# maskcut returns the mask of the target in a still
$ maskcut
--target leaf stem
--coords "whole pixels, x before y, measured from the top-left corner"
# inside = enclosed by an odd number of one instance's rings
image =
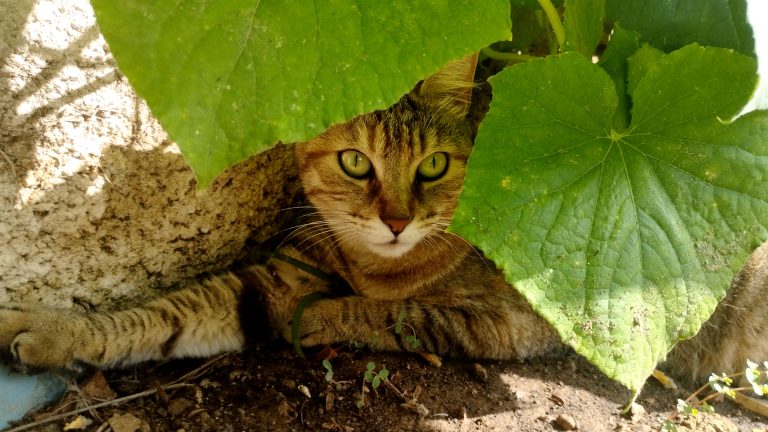
[[[562,47],[564,43],[565,35],[564,29],[558,13],[556,9],[552,4],[551,0],[538,0],[538,2],[546,14],[557,40],[559,46]]]
[[[499,51],[494,49],[490,47],[485,47],[480,51],[486,56],[495,60],[503,61],[511,63],[523,63],[539,57],[530,55],[505,52]]]
[[[301,340],[299,335],[300,329],[301,317],[305,308],[311,304],[325,297],[325,294],[321,292],[314,292],[303,297],[299,302],[294,312],[291,324],[291,337],[294,350],[299,356],[300,358],[305,359],[301,346]]]

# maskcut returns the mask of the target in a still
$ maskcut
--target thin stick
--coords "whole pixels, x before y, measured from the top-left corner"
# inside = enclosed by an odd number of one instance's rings
[[[35,427],[62,419],[70,416],[79,414],[88,411],[118,404],[132,400],[152,395],[158,392],[158,389],[146,390],[146,391],[123,397],[89,406],[58,415],[50,417],[24,425],[5,431],[6,432],[21,432]],[[172,390],[177,388],[194,386],[191,384],[183,383],[162,386],[162,390]]]
[[[190,381],[199,377],[205,373],[213,364],[226,357],[232,353],[225,353],[208,360],[203,364],[195,369],[191,371],[186,373],[169,384],[173,384]]]

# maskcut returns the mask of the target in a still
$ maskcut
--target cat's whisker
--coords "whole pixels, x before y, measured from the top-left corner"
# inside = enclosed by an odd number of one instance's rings
[[[294,227],[292,227],[293,231],[284,238],[278,245],[276,249],[277,251],[281,248],[291,240],[295,238],[300,236],[305,237],[309,233],[313,231],[321,229],[330,230],[326,221],[320,220],[304,224]],[[317,234],[312,234],[313,236]]]
[[[355,231],[351,231],[349,232],[339,236],[335,236],[333,242],[331,251],[335,253],[335,252],[339,250],[339,249],[344,242],[355,237],[357,233]]]
[[[340,244],[350,238],[354,237],[356,233],[353,229],[346,230],[329,230],[323,234],[329,234],[324,237],[318,239],[313,243],[302,250],[304,252],[312,248],[318,244],[325,241],[330,238],[330,243],[331,247],[330,252],[335,252],[339,248]]]
[[[464,238],[458,234],[446,231],[442,231],[447,235],[458,239],[469,246],[478,259],[485,264],[485,267],[490,270],[492,269],[488,262],[488,261],[476,247]]]
[[[298,249],[304,244],[309,241],[315,240],[313,243],[301,250],[302,253],[310,249],[319,243],[327,239],[327,238],[336,237],[333,235],[338,233],[342,234],[348,231],[354,231],[355,227],[348,227],[343,225],[339,227],[338,226],[334,227],[328,226],[323,230],[315,233],[307,237],[295,246]],[[316,237],[321,236],[319,239]]]
[[[314,209],[315,207],[311,205],[306,205],[302,206],[294,206],[286,207],[271,211],[266,214],[273,215],[297,210],[308,209]]]
[[[313,221],[298,225],[294,225],[290,227],[285,228],[277,232],[278,235],[291,231],[287,235],[289,239],[296,231],[309,226],[325,225],[326,223],[325,221],[317,220],[318,221]]]
[[[329,227],[325,227],[323,228],[319,228],[314,232],[310,235],[304,237],[300,242],[295,245],[295,248],[302,253],[316,245],[326,239],[332,236],[335,230]],[[305,243],[310,243],[307,247],[303,248],[302,247]],[[316,238],[321,237],[318,239]]]

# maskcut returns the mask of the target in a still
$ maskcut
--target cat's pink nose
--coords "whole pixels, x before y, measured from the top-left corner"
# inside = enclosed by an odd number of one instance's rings
[[[384,223],[388,226],[393,234],[398,235],[403,232],[406,227],[410,221],[409,219],[392,219],[386,218],[388,219],[382,219]]]

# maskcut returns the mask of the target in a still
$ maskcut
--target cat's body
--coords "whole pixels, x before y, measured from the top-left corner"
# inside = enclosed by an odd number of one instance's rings
[[[389,110],[364,115],[333,127],[314,140],[296,146],[304,190],[314,209],[281,246],[279,253],[344,281],[354,291],[352,295],[324,298],[307,305],[300,317],[300,338],[304,346],[360,341],[377,350],[416,350],[408,337],[415,336],[420,342],[418,349],[442,355],[470,358],[520,359],[552,352],[563,347],[556,333],[484,257],[459,237],[444,231],[452,216],[464,176],[464,167],[472,147],[472,130],[466,118],[474,60],[467,57],[426,80]],[[0,348],[7,348],[17,363],[30,367],[118,366],[151,359],[209,355],[243,348],[247,328],[262,334],[277,332],[289,339],[290,324],[300,300],[310,293],[335,291],[331,283],[279,258],[181,289],[136,308],[117,312],[85,314],[34,307],[8,307],[0,310]],[[751,298],[765,293],[765,255],[739,276],[749,294],[734,289],[700,336],[672,351],[670,367],[698,378],[705,372],[742,366],[747,357],[757,360],[768,359],[768,342],[758,333],[746,348],[712,348],[706,338],[736,334],[746,321],[740,318]],[[765,313],[754,330],[765,328]],[[405,329],[395,333],[394,326],[400,320]],[[698,362],[697,367],[685,367],[688,362]]]

